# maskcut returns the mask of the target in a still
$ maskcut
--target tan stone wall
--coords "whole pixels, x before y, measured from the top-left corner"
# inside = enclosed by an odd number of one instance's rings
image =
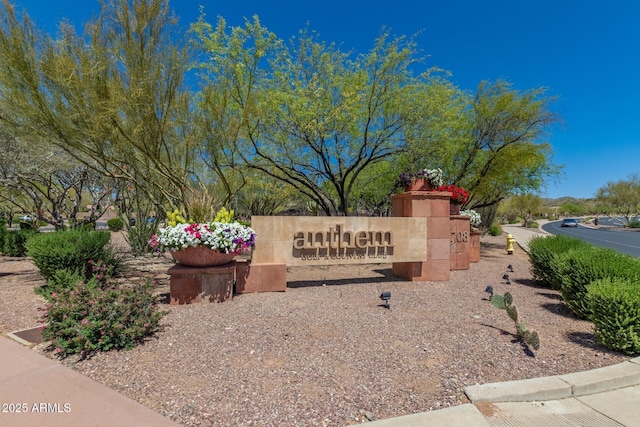
[[[427,259],[427,218],[371,217],[330,217],[254,216],[251,221],[252,227],[256,232],[256,244],[252,256],[252,263],[283,263],[289,266],[407,262],[423,261]]]

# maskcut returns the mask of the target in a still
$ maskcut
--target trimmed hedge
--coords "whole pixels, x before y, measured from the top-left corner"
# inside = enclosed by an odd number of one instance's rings
[[[558,290],[560,290],[562,282],[561,278],[558,274],[556,261],[570,250],[579,249],[590,249],[591,245],[578,239],[562,235],[554,235],[556,236],[543,237],[541,236],[532,238],[528,243],[529,249],[529,256],[531,264],[531,272],[534,280],[543,286]]]
[[[101,260],[109,264],[113,263],[118,264],[112,252],[107,247],[110,237],[110,233],[105,231],[85,231],[77,229],[76,230],[58,231],[50,233],[43,233],[30,239],[27,243],[27,251],[42,274],[47,281],[53,279],[58,270],[67,270],[71,273],[75,272],[83,278],[89,280],[92,275],[92,267],[88,261],[93,260]]]
[[[608,278],[620,278],[640,282],[640,260],[610,249],[592,247],[588,249],[574,250],[568,252],[557,260],[558,264],[557,268],[562,280],[561,294],[568,307],[578,316],[584,318],[590,318],[591,308],[586,298],[587,286],[596,280]]]
[[[604,278],[593,282],[587,288],[587,300],[591,314],[590,318],[595,326],[594,331],[596,339],[605,347],[631,355],[640,354],[640,281],[621,278]]]

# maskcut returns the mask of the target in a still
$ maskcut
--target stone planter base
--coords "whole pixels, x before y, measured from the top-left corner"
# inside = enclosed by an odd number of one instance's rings
[[[286,264],[282,263],[252,263],[246,260],[237,260],[235,294],[259,292],[279,292],[286,291]]]
[[[470,262],[480,262],[480,235],[481,235],[480,231],[472,229],[470,233],[470,252],[469,254]]]
[[[176,265],[170,268],[167,273],[170,275],[170,304],[175,305],[207,302],[208,303],[218,303],[232,298],[233,294],[234,280],[236,265],[235,260],[222,266],[212,267],[192,267],[180,265]]]

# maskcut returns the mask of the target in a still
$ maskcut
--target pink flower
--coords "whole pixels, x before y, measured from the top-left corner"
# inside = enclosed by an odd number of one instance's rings
[[[51,294],[51,298],[55,299],[57,297],[57,293],[55,292],[54,292]]]
[[[86,319],[82,319],[81,324],[83,325],[87,325],[85,324],[89,323],[87,319],[85,318]]]

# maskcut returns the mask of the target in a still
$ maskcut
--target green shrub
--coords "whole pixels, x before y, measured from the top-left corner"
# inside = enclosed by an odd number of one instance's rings
[[[590,319],[593,320],[595,337],[600,343],[608,348],[632,355],[640,353],[640,282],[622,278],[605,278],[594,282],[587,287],[587,298],[591,313]]]
[[[497,222],[495,222],[490,226],[489,230],[489,234],[490,234],[493,236],[498,236],[502,234],[502,229],[501,225]]]
[[[8,230],[4,238],[4,243],[1,249],[3,254],[14,257],[24,257],[27,253],[26,244],[30,237],[40,234],[37,230],[29,229],[23,229],[19,230]]]
[[[628,225],[629,228],[640,228],[640,221],[636,220],[635,221],[631,221]]]
[[[8,231],[7,227],[6,222],[5,220],[0,220],[0,254],[4,254],[4,244]]]
[[[555,261],[561,256],[571,250],[576,249],[588,249],[592,246],[582,240],[562,235],[557,235],[548,237],[538,236],[531,239],[528,244],[529,248],[529,255],[531,266],[531,272],[534,280],[543,286],[558,290],[560,289],[562,281],[558,274]]]
[[[160,330],[160,320],[165,313],[159,310],[157,298],[154,294],[155,284],[148,279],[130,286],[114,286],[108,283],[102,286],[94,277],[88,283],[80,282],[72,289],[65,289],[58,293],[53,293],[40,321],[46,324],[41,334],[45,340],[51,340],[57,355],[63,357],[73,354],[80,354],[85,357],[97,351],[107,351],[113,349],[130,349],[143,342],[145,338]]]
[[[152,252],[153,248],[149,245],[149,241],[153,235],[157,232],[157,224],[139,221],[136,225],[129,228],[126,238],[127,242],[128,242],[134,256],[138,256],[143,254]]]
[[[114,232],[121,231],[124,227],[124,223],[122,219],[120,218],[112,218],[107,221],[107,225],[109,230]]]
[[[588,285],[597,280],[608,278],[619,278],[640,281],[640,261],[622,253],[609,249],[593,247],[585,250],[573,250],[566,253],[560,260],[558,269],[562,279],[561,293],[564,301],[567,305],[578,317],[590,318],[590,307],[586,297]]]
[[[91,222],[82,223],[78,224],[76,228],[81,230],[90,232],[91,231],[95,231],[96,227],[96,225],[95,221],[91,221]]]
[[[93,260],[101,260],[117,269],[120,262],[108,245],[111,233],[104,231],[85,231],[77,230],[58,231],[50,233],[43,233],[27,241],[27,249],[41,273],[47,281],[54,277],[56,270],[67,270],[71,272],[76,272],[82,277],[88,280],[92,275],[92,268],[88,261]]]
[[[52,276],[47,281],[46,285],[35,289],[35,293],[44,297],[49,300],[51,299],[51,295],[63,292],[63,291],[75,288],[78,283],[84,280],[83,275],[79,274],[77,270],[63,269],[55,271]]]

